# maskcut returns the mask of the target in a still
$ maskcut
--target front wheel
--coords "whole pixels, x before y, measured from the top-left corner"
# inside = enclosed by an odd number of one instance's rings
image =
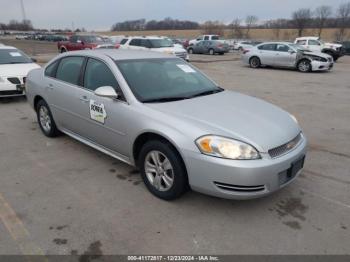
[[[312,66],[310,61],[308,60],[303,60],[299,62],[297,67],[299,71],[304,73],[309,72],[312,70]]]
[[[46,137],[55,137],[59,135],[60,133],[55,123],[48,105],[47,104],[44,100],[40,100],[37,105],[36,109],[37,113],[37,118],[40,128]]]
[[[173,200],[179,197],[185,193],[188,187],[187,174],[183,161],[175,149],[168,143],[162,141],[154,140],[146,143],[141,150],[140,154],[139,163],[142,178],[149,191],[154,195],[164,200]]]
[[[215,53],[216,52],[212,49],[210,49],[209,52],[210,55],[214,55]]]
[[[189,54],[194,54],[194,52],[192,48],[191,47],[188,51]]]

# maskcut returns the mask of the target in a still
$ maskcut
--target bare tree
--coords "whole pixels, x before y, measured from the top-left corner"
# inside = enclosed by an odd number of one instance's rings
[[[298,30],[298,35],[299,37],[302,36],[304,30],[308,25],[311,19],[311,10],[309,9],[300,9],[294,12],[293,12],[292,16],[293,24],[295,25]]]
[[[246,24],[246,30],[247,28],[246,34],[246,38],[249,38],[249,34],[250,30],[258,21],[258,17],[257,17],[253,15],[248,15],[246,18],[245,22]]]
[[[241,19],[238,19],[238,18],[234,20],[231,25],[232,30],[232,34],[234,38],[238,38],[239,39],[243,37],[243,34],[241,24]]]
[[[347,26],[350,22],[350,2],[348,2],[340,5],[337,12],[337,15],[339,19],[339,27],[338,40],[341,41],[342,41],[345,35]]]
[[[332,8],[329,6],[320,6],[316,8],[314,13],[315,15],[315,21],[318,28],[318,36],[320,37],[322,33],[322,31],[328,18],[332,15]]]
[[[225,26],[224,24],[218,21],[207,21],[202,25],[203,33],[206,34],[215,34],[220,36],[224,36],[224,32]]]

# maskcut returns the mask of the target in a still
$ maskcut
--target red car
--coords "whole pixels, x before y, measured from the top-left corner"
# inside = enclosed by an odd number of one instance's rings
[[[59,51],[59,52],[63,53],[69,51],[86,50],[90,49],[105,48],[113,49],[114,48],[119,48],[119,45],[115,45],[110,41],[106,40],[101,37],[93,35],[75,35],[71,36],[69,41],[64,41],[58,42],[57,46]]]

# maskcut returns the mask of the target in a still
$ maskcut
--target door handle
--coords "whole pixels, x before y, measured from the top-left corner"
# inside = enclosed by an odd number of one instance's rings
[[[89,100],[86,96],[82,96],[81,98],[80,96],[80,101],[85,102],[83,103],[88,103],[89,101]]]

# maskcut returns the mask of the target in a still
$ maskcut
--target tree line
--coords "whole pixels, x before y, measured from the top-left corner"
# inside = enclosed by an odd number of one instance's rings
[[[198,29],[200,28],[200,24],[196,22],[192,21],[184,20],[179,20],[170,18],[166,18],[164,19],[159,21],[155,20],[147,21],[144,19],[132,20],[116,23],[112,26],[111,31],[132,31],[153,30],[176,30],[178,29],[183,30]]]
[[[14,20],[10,20],[10,21],[8,24],[0,23],[0,30],[8,30],[25,31],[30,31],[34,30],[34,28],[31,21],[29,20],[24,20],[20,21]]]

